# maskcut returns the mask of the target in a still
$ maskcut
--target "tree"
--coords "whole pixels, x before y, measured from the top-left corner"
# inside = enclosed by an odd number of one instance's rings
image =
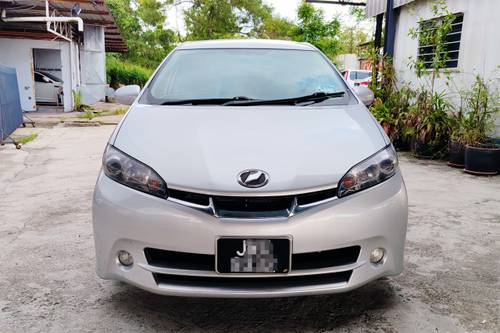
[[[152,0],[138,0],[138,6],[137,13],[140,19],[147,25],[157,27],[163,26],[166,18],[163,12],[166,3],[162,1]]]
[[[187,32],[187,39],[192,40],[231,38],[246,36],[253,37],[258,36],[263,23],[271,14],[272,9],[260,0],[193,0],[191,7],[184,12]]]
[[[106,2],[112,13],[117,24],[121,31],[129,50],[128,54],[118,55],[116,57],[150,68],[155,68],[173,48],[177,40],[175,33],[171,30],[163,27],[166,18],[163,12],[165,6],[171,1],[145,0],[107,0]]]
[[[339,34],[340,38],[339,39],[339,47],[340,53],[353,53],[358,54],[358,45],[359,45],[368,41],[368,34],[364,32],[364,31],[353,26],[354,27],[346,27],[342,29]]]
[[[298,24],[293,35],[293,39],[297,41],[303,41],[308,42],[319,48],[322,51],[331,59],[332,59],[338,54],[340,45],[338,35],[340,31],[340,22],[336,17],[330,21],[325,20],[323,10],[317,9],[310,4],[303,2],[298,9]]]
[[[297,26],[292,22],[284,18],[277,16],[270,16],[265,19],[261,28],[258,34],[259,38],[272,39],[292,39],[293,35],[297,28]]]

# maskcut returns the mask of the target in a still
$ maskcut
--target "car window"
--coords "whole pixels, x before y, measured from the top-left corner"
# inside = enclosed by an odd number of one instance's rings
[[[349,76],[350,80],[356,80],[357,78],[357,72],[355,71],[351,71]]]
[[[42,72],[41,74],[42,74],[53,81],[58,82],[62,82],[61,79],[54,75],[50,73],[46,72]]]
[[[43,81],[43,76],[41,74],[37,73],[35,73],[35,82],[38,82],[45,83],[44,79]]]
[[[371,72],[357,72],[357,77],[355,78],[360,79],[366,79],[370,77],[371,77]]]
[[[193,49],[193,50],[176,50],[160,69],[142,96],[141,103],[159,104],[167,100],[231,98],[238,96],[243,96],[255,99],[283,99],[307,95],[316,92],[331,92],[346,91],[346,87],[338,74],[322,55],[316,51],[269,49]]]

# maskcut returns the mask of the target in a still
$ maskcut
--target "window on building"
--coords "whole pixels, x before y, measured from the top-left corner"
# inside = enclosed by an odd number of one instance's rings
[[[458,64],[460,45],[461,36],[463,24],[463,13],[456,13],[451,25],[451,29],[445,39],[445,50],[441,55],[443,62],[443,68],[457,68]],[[421,32],[421,37],[419,41],[418,59],[421,60],[425,68],[431,68],[434,58],[436,54],[435,45],[429,44],[429,42],[424,41]],[[440,20],[439,18],[422,22],[420,29],[427,32],[434,30],[436,23]]]

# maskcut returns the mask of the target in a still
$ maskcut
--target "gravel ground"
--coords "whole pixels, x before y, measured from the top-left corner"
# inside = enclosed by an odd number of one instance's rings
[[[41,130],[38,138],[18,151],[11,146],[0,147],[0,296],[0,332],[116,332],[161,331],[284,332],[294,331],[385,332],[500,332],[500,178],[477,178],[447,167],[443,163],[419,161],[402,156],[401,165],[409,191],[410,213],[406,257],[406,270],[398,277],[379,280],[353,292],[329,296],[254,300],[188,299],[157,296],[118,282],[100,280],[94,273],[94,254],[90,212],[93,187],[100,165],[101,152],[113,127],[69,128],[61,127]]]

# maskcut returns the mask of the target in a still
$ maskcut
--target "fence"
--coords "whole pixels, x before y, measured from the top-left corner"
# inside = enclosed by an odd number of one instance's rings
[[[23,122],[23,117],[18,87],[18,83],[15,69],[0,64],[0,142],[2,142],[14,132]]]

